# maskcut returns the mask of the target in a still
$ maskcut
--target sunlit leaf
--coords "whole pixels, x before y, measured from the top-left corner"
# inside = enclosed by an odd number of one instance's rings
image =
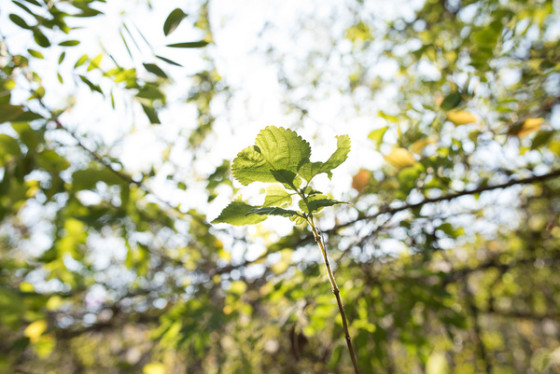
[[[477,118],[471,113],[467,111],[463,110],[452,110],[447,113],[447,119],[451,122],[457,126],[476,122]]]
[[[144,374],[166,374],[165,364],[158,362],[150,362],[143,367],[142,372]]]
[[[277,184],[272,185],[267,187],[266,192],[265,200],[263,205],[269,207],[269,206],[284,207],[292,203],[292,197],[282,186]]]
[[[276,182],[278,181],[273,172],[280,170],[284,170],[290,173],[297,173],[300,166],[304,163],[308,162],[311,152],[310,145],[293,131],[288,129],[270,126],[259,132],[256,139],[254,146],[250,146],[241,151],[234,160],[232,170],[234,178],[244,185],[247,185],[253,182]]]
[[[404,148],[398,148],[393,148],[393,149],[390,153],[384,156],[385,160],[391,165],[397,168],[402,168],[413,165],[417,162],[410,152]]]
[[[39,320],[33,322],[26,327],[24,331],[24,336],[28,337],[32,343],[36,343],[39,339],[40,336],[47,330],[48,326],[47,321],[43,320]]]
[[[390,126],[386,126],[372,131],[368,134],[368,138],[372,140],[375,144],[377,149],[379,150],[380,145],[382,144],[383,138]]]
[[[315,176],[321,173],[327,173],[330,178],[332,174],[331,171],[343,163],[347,158],[350,151],[350,139],[348,135],[337,136],[337,149],[329,158],[326,162],[309,162],[302,165],[300,169],[299,174],[308,182]]]
[[[44,57],[42,53],[38,51],[32,49],[28,49],[28,53],[32,56],[36,58],[43,59]]]
[[[273,215],[286,217],[290,217],[298,214],[297,213],[297,212],[293,210],[289,210],[277,207],[258,207],[250,210],[249,213],[255,213],[261,215]]]
[[[521,138],[525,137],[530,134],[540,129],[541,125],[545,122],[543,118],[527,118],[523,123],[517,134],[518,137]]]
[[[61,42],[57,45],[65,47],[69,47],[76,46],[80,44],[80,41],[76,40],[69,40]]]
[[[266,218],[266,216],[250,212],[257,207],[255,207],[240,201],[234,201],[224,208],[218,217],[212,221],[213,224],[220,223],[226,223],[234,225],[240,225],[255,224],[264,221]]]

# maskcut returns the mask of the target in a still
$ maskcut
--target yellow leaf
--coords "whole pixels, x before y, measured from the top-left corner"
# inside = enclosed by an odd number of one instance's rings
[[[397,168],[402,168],[414,165],[416,161],[413,156],[409,151],[404,148],[400,148],[396,147],[388,155],[384,156],[385,160],[391,165]]]
[[[24,336],[28,337],[30,339],[31,343],[35,343],[39,341],[40,336],[45,332],[48,326],[47,322],[44,320],[39,320],[34,322],[33,322],[26,327],[24,331]]]
[[[166,372],[164,364],[159,362],[153,362],[146,364],[143,368],[143,374],[165,374]]]
[[[360,169],[356,175],[354,175],[352,182],[352,188],[353,188],[359,192],[362,192],[367,185],[371,177],[371,173],[369,170],[361,169]]]
[[[533,132],[538,130],[544,122],[544,118],[527,118],[523,123],[517,135],[520,138],[524,137],[528,135]]]
[[[447,113],[447,119],[457,126],[476,122],[477,118],[471,113],[467,111],[461,110],[454,110]]]
[[[419,154],[422,152],[425,147],[436,142],[436,140],[432,138],[425,138],[419,140],[415,142],[410,146],[410,150],[414,153]]]

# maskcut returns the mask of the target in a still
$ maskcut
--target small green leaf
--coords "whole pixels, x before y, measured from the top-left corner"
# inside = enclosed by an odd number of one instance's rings
[[[172,44],[168,44],[167,47],[176,48],[200,48],[204,47],[209,44],[209,42],[202,40],[201,41],[189,42],[176,43]]]
[[[348,135],[337,136],[337,149],[326,162],[310,162],[303,165],[300,170],[300,174],[308,183],[315,176],[321,173],[327,173],[330,179],[332,175],[331,171],[343,163],[347,159],[350,148],[350,139]]]
[[[64,60],[66,55],[66,53],[64,50],[60,55],[58,61],[59,66]]]
[[[250,210],[249,213],[255,213],[259,215],[274,215],[286,217],[298,216],[299,215],[297,211],[284,209],[277,207],[259,207]]]
[[[173,32],[179,25],[183,19],[187,16],[180,8],[176,8],[170,13],[164,23],[163,27],[164,35],[167,36]]]
[[[43,59],[44,57],[41,52],[32,49],[28,49],[28,53],[32,56],[39,59]]]
[[[80,44],[80,41],[76,40],[69,40],[61,42],[57,45],[65,47],[69,47],[76,46]]]
[[[40,46],[44,48],[50,47],[51,45],[50,41],[49,40],[38,28],[34,28],[33,31],[33,36],[36,43]]]
[[[100,93],[103,94],[102,90],[101,90],[100,86],[93,83],[86,77],[83,75],[79,75],[80,79],[89,87],[92,92],[95,91]]]
[[[290,173],[296,174],[302,164],[307,163],[311,154],[311,150],[308,142],[304,140],[291,130],[279,127],[268,126],[257,135],[255,145],[246,148],[240,152],[234,160],[232,169],[234,178],[244,185],[247,185],[253,182],[276,182],[285,177]],[[281,182],[286,183],[283,179]]]
[[[380,145],[382,144],[383,138],[390,126],[386,126],[372,131],[368,134],[368,138],[372,140],[376,145],[376,149],[379,150]]]
[[[547,144],[552,137],[556,132],[557,131],[541,131],[536,134],[532,141],[531,147],[532,151],[539,148],[545,144]]]
[[[292,196],[281,186],[277,184],[266,187],[266,195],[264,203],[265,207],[275,206],[276,207],[284,207],[290,205],[292,202]]]
[[[155,57],[162,60],[163,61],[169,64],[174,65],[179,67],[183,67],[182,65],[174,61],[162,56],[156,55]]]
[[[87,54],[84,54],[77,60],[74,66],[74,68],[76,68],[84,64],[88,59],[89,58]]]
[[[145,113],[150,121],[151,124],[159,124],[161,123],[156,111],[152,106],[150,106],[142,104],[142,108]]]
[[[59,172],[68,168],[70,164],[67,159],[63,157],[53,150],[47,149],[37,154],[36,158],[38,167],[47,171],[54,172]]]
[[[147,85],[145,86],[140,88],[136,96],[140,98],[143,98],[151,100],[161,100],[165,99],[165,95],[156,87],[152,85]]]
[[[21,106],[16,106],[8,104],[0,104],[0,123],[7,122],[15,119],[19,117],[23,112],[23,107]]]
[[[330,199],[327,195],[321,194],[316,195],[311,195],[307,200],[308,207],[303,199],[299,201],[299,206],[304,212],[308,213],[319,212],[322,208],[339,204],[344,204],[344,202],[339,201]]]
[[[92,71],[90,70],[98,69],[100,66],[101,61],[103,57],[103,53],[99,54],[91,60],[90,64],[88,66],[87,71]]]
[[[15,122],[10,126],[18,133],[19,139],[23,144],[25,144],[30,151],[34,151],[40,143],[41,139],[40,135],[34,130],[31,127],[27,122]]]
[[[455,91],[445,97],[440,106],[442,110],[448,111],[455,108],[460,104],[462,100],[462,96],[460,92],[456,91]]]
[[[143,65],[147,71],[154,74],[159,77],[166,79],[169,77],[166,74],[160,67],[153,63],[144,63]]]
[[[224,208],[218,217],[211,222],[212,224],[221,223],[226,223],[234,225],[238,225],[255,224],[263,221],[267,218],[265,216],[251,212],[255,207],[240,201],[234,201]]]
[[[10,20],[18,26],[22,28],[29,29],[31,29],[32,28],[28,25],[27,24],[23,18],[15,14],[10,14],[9,17]]]

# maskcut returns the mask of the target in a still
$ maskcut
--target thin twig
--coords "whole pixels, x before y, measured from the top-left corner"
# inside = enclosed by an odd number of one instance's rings
[[[328,276],[332,287],[332,291],[336,298],[342,321],[346,341],[353,365],[355,373],[359,374],[359,369],[358,369],[356,356],[353,347],[348,327],[347,320],[343,304],[341,299],[340,292],[330,265],[323,237],[319,234],[317,229],[314,224],[312,216],[309,216],[309,223],[316,241],[321,251],[322,256],[327,269]]]
[[[513,179],[507,182],[500,184],[488,186],[480,186],[476,188],[462,191],[453,194],[441,196],[436,198],[429,198],[416,203],[407,203],[398,207],[381,207],[377,213],[361,217],[335,226],[325,231],[326,232],[333,232],[361,221],[370,220],[374,219],[384,214],[388,214],[392,215],[398,212],[422,207],[427,204],[453,200],[459,197],[476,194],[488,191],[507,188],[517,185],[531,184],[555,178],[560,177],[560,169],[555,169],[548,173],[541,175],[536,175],[521,179]]]

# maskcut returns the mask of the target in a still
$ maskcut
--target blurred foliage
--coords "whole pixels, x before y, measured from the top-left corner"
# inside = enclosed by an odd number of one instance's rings
[[[169,199],[177,192],[185,199],[216,203],[221,195],[235,194],[227,160],[216,164],[204,174],[172,164],[173,146],[181,147],[193,161],[206,158],[224,128],[216,129],[217,119],[226,112],[231,97],[229,76],[213,58],[214,40],[211,2],[203,1],[171,10],[158,29],[166,36],[182,38],[155,49],[125,10],[115,38],[122,54],[101,46],[83,46],[84,33],[92,23],[108,22],[107,9],[113,1],[98,0],[74,1],[13,0],[2,3],[0,34],[0,373],[348,373],[353,371],[342,336],[341,322],[310,231],[297,225],[289,235],[280,237],[260,224],[254,231],[211,226],[203,211],[185,209]],[[283,25],[267,25],[261,32],[263,43],[254,49],[277,70],[284,108],[295,120],[287,126],[311,128],[322,108],[313,105],[332,95],[344,110],[330,123],[345,123],[350,117],[368,117],[363,142],[379,157],[381,167],[371,168],[364,160],[347,179],[345,204],[319,217],[342,292],[360,368],[363,373],[552,373],[560,371],[560,214],[560,62],[559,2],[551,0],[402,0],[378,9],[377,2],[348,0],[335,3],[325,2],[323,11],[294,15],[290,25],[293,44],[287,47],[265,38]],[[161,162],[140,170],[128,170],[118,151],[119,139],[112,145],[67,118],[83,96],[95,106],[106,102],[115,113],[126,113],[135,126],[166,128],[168,108],[179,101],[192,112],[192,124],[181,127],[167,146]],[[202,56],[204,62],[192,72],[189,61],[168,58],[179,47]],[[294,47],[308,36],[317,41],[310,49]],[[187,76],[190,84],[177,90],[176,80]],[[385,7],[402,8],[400,13],[387,16]],[[135,2],[149,11],[157,3]],[[247,250],[260,245],[260,255]],[[115,132],[125,126],[114,120]]]

